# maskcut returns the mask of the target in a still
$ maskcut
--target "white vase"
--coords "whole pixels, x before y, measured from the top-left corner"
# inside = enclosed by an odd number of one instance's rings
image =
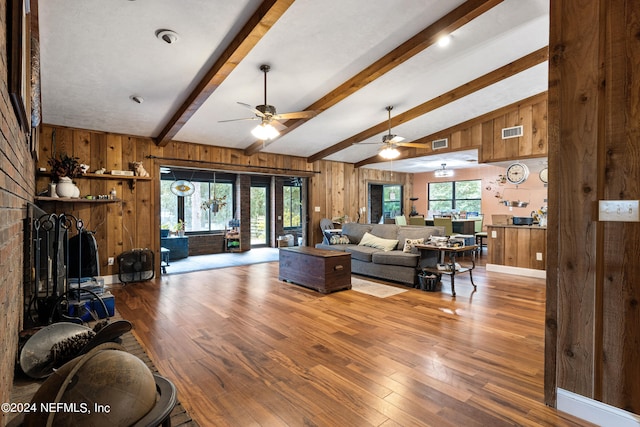
[[[70,198],[79,195],[79,191],[75,185],[69,177],[60,177],[58,182],[56,186],[56,192],[60,198]],[[75,192],[78,191],[78,193]]]
[[[49,197],[58,198],[58,196],[56,190],[56,183],[51,182],[50,184],[49,182],[48,193]]]

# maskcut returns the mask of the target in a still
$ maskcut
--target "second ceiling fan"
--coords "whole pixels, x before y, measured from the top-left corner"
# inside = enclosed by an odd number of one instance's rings
[[[219,122],[227,122],[243,120],[260,120],[262,123],[252,130],[252,133],[256,138],[264,141],[273,139],[279,135],[279,131],[274,126],[274,124],[283,128],[287,127],[278,120],[301,119],[311,118],[319,113],[313,110],[277,114],[275,106],[267,104],[267,74],[270,70],[270,65],[262,64],[259,69],[264,73],[264,103],[255,107],[255,108],[248,104],[240,102],[236,102],[254,112],[255,116],[249,118],[225,120]]]
[[[394,106],[387,106],[386,109],[388,113],[388,134],[383,135],[381,143],[360,143],[363,144],[382,144],[383,146],[378,153],[382,157],[386,159],[393,159],[399,157],[401,153],[395,148],[400,146],[403,147],[426,148],[429,146],[425,144],[406,142],[402,142],[405,138],[391,133],[391,111]]]

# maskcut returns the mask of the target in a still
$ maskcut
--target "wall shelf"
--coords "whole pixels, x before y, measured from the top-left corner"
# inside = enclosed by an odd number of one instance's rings
[[[66,198],[56,197],[40,196],[36,196],[33,200],[41,202],[66,203],[116,203],[121,202],[121,199],[97,199],[75,198]]]
[[[150,177],[131,176],[104,174],[86,173],[73,179],[93,179],[114,180],[118,180],[129,181],[129,186],[132,191],[135,189],[135,185],[137,181],[149,181],[153,179]],[[51,177],[51,172],[43,172],[39,171],[37,176]]]

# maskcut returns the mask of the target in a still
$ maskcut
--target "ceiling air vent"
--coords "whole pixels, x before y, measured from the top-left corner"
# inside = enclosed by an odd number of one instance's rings
[[[515,127],[503,128],[502,131],[502,139],[506,139],[519,137],[523,136],[523,126],[513,126]]]
[[[448,147],[448,139],[446,138],[442,139],[434,140],[432,142],[432,149],[435,150],[446,148]]]

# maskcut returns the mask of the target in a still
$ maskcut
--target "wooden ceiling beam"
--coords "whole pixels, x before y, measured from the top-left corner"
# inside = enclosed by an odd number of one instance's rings
[[[437,42],[439,38],[452,32],[504,1],[505,0],[468,0],[457,8],[394,49],[372,64],[303,110],[313,110],[321,112],[333,106],[427,48]],[[280,136],[285,135],[312,118],[289,120],[286,123],[287,128],[280,132]],[[257,141],[244,150],[244,155],[251,155],[263,149],[268,143]]]
[[[164,127],[155,140],[157,146],[166,146],[187,122],[254,47],[293,3],[296,0],[264,0],[245,25],[231,42],[206,74]]]
[[[460,99],[482,89],[548,60],[548,45],[506,65],[462,85],[437,97],[423,103],[396,116],[391,119],[391,126],[394,127],[419,117],[445,105]],[[306,159],[311,163],[347,148],[354,144],[386,131],[389,125],[389,121],[384,121],[342,141],[316,153]]]

